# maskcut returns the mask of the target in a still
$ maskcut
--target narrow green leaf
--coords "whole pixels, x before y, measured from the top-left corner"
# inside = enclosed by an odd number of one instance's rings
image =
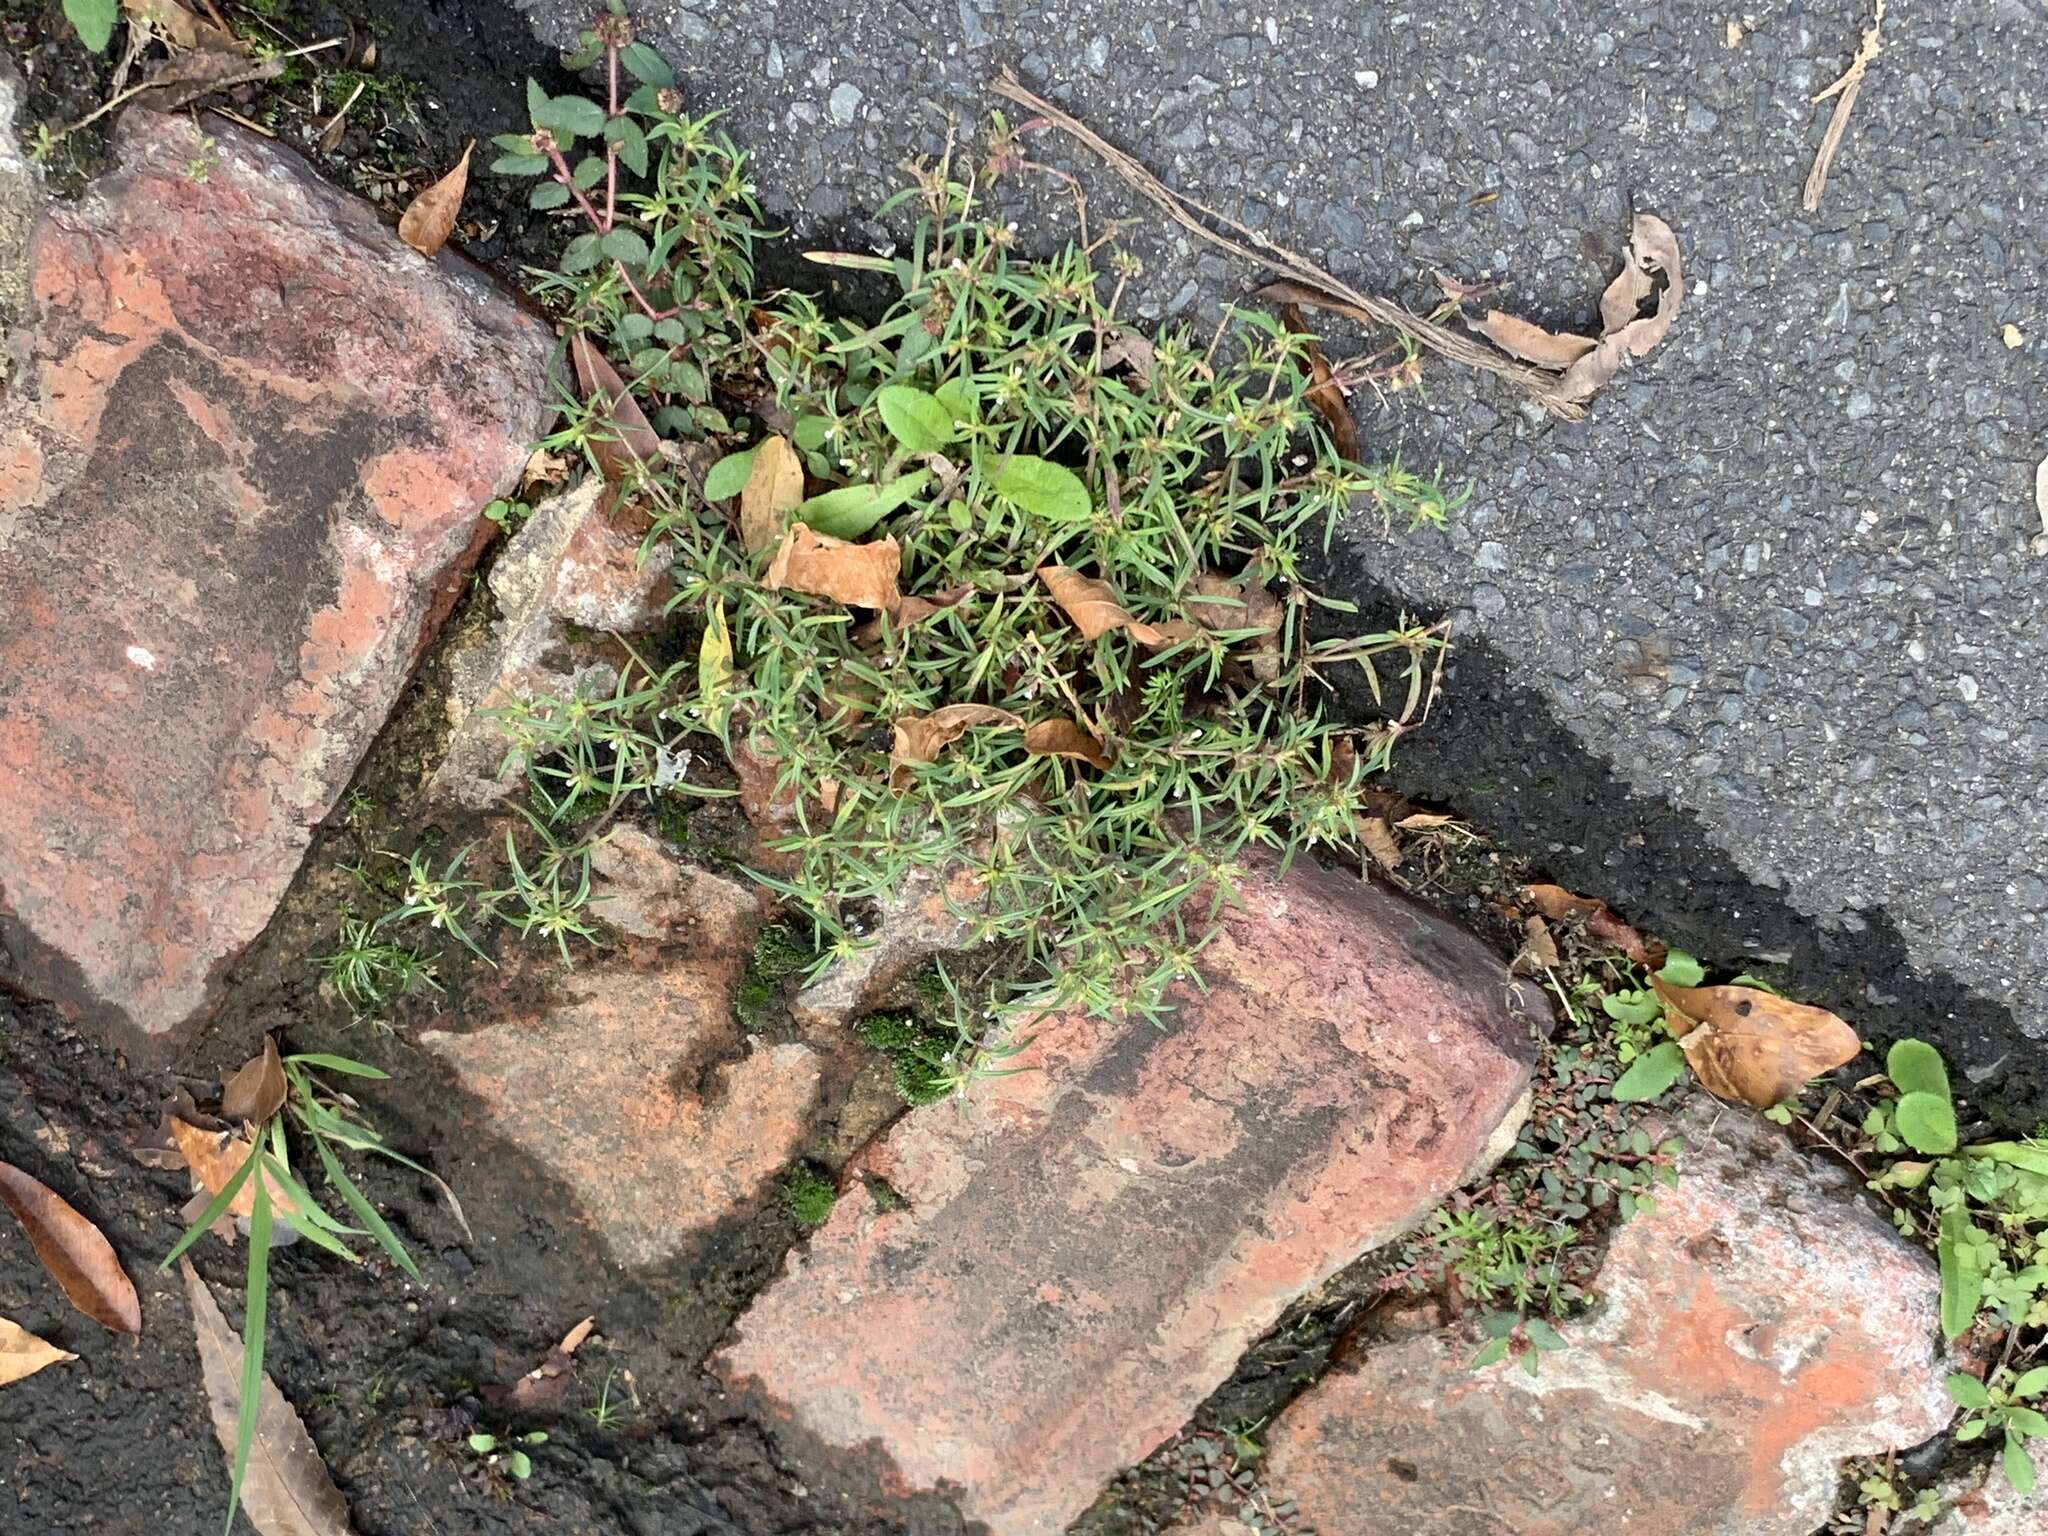
[[[816,532],[843,539],[855,539],[924,490],[931,477],[929,471],[920,469],[880,487],[869,485],[844,487],[807,499],[792,512],[792,521],[803,521]]]
[[[1510,1346],[1510,1341],[1504,1337],[1491,1339],[1473,1358],[1467,1369],[1478,1370],[1496,1363],[1505,1357]]]
[[[1640,1055],[1613,1085],[1610,1097],[1621,1102],[1640,1102],[1655,1098],[1677,1083],[1685,1073],[1685,1060],[1681,1046],[1675,1041],[1667,1041]]]
[[[238,1406],[236,1446],[231,1473],[231,1492],[225,1531],[231,1532],[245,1478],[256,1426],[263,1380],[263,1359],[266,1329],[268,1269],[271,1238],[271,1201],[265,1182],[259,1178],[253,1183],[254,1199],[249,1231],[243,1330],[243,1367]],[[251,1167],[258,1161],[254,1155],[246,1161]]]
[[[379,1080],[389,1080],[389,1074],[372,1066],[341,1056],[324,1053],[302,1053],[285,1057],[286,1062],[305,1064],[355,1077]]]
[[[729,454],[712,466],[705,476],[704,493],[708,499],[719,500],[738,495],[750,477],[758,446]]]
[[[933,394],[904,385],[889,385],[877,391],[874,399],[887,429],[902,447],[912,453],[935,452],[953,441],[957,435],[953,412]]]
[[[2048,1146],[2031,1138],[2025,1141],[1988,1143],[1975,1145],[1966,1149],[1969,1156],[1985,1158],[2043,1176],[2048,1176]]]
[[[991,480],[994,491],[1033,516],[1055,522],[1085,522],[1092,516],[1094,505],[1082,480],[1066,467],[1037,456],[1013,455],[1000,464]]]
[[[257,1163],[253,1156],[245,1159],[235,1172],[194,1221],[187,1228],[160,1263],[159,1270],[166,1270],[174,1262],[223,1215],[252,1175]]]
[[[2035,1486],[2036,1470],[2026,1449],[2019,1438],[2009,1433],[2002,1452],[2002,1464],[2007,1479],[2012,1488],[2021,1495],[2030,1494]]]
[[[1892,1044],[1886,1059],[1887,1074],[1902,1095],[1916,1092],[1929,1093],[1945,1099],[1950,1098],[1950,1088],[1942,1059],[1935,1047],[1916,1039],[1905,1039]]]
[[[351,1264],[361,1261],[340,1239],[338,1234],[352,1234],[356,1230],[344,1226],[326,1213],[298,1183],[278,1160],[266,1153],[262,1157],[268,1182],[275,1182],[280,1190],[298,1209],[292,1214],[278,1217],[305,1239]]]
[[[384,1250],[416,1282],[425,1284],[409,1253],[381,1215],[345,1172],[324,1139],[314,1136],[315,1148],[328,1181]]]
[[[1937,1247],[1941,1284],[1940,1312],[1944,1337],[1953,1340],[1966,1332],[1974,1320],[1982,1294],[1983,1274],[1975,1262],[1974,1235],[1965,1210],[1959,1206],[1946,1210],[1941,1217]]]

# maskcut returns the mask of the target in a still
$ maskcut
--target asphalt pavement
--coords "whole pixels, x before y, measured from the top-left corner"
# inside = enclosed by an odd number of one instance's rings
[[[725,109],[771,209],[805,241],[877,245],[902,232],[871,221],[909,157],[937,149],[944,112],[973,127],[1000,105],[987,86],[1004,65],[1180,186],[1361,285],[1427,305],[1436,271],[1509,281],[1505,303],[1546,324],[1591,330],[1635,208],[1659,213],[1676,231],[1688,265],[1685,307],[1667,344],[1610,386],[1581,425],[1547,421],[1497,385],[1432,364],[1420,390],[1358,403],[1369,453],[1443,465],[1474,491],[1446,532],[1384,537],[1375,523],[1348,529],[1331,579],[1379,602],[1458,616],[1463,655],[1443,713],[1405,772],[1588,887],[1728,962],[1783,963],[1793,984],[1834,1000],[1871,1035],[1928,1034],[2012,1113],[2048,1113],[2048,547],[2033,481],[2048,448],[2048,7],[2039,0],[1893,4],[1818,214],[1799,195],[1830,110],[1808,99],[1843,71],[1872,17],[1862,0],[1754,5],[1527,0],[1379,5],[1201,0],[759,0],[635,5],[645,32],[677,62],[693,107]],[[1145,220],[1125,240],[1144,259],[1143,312],[1206,322],[1259,276]],[[1033,155],[1083,175],[1096,219],[1139,214],[1098,165],[1046,134]],[[1050,180],[1016,204],[1023,240],[1041,245],[1071,232],[1067,203]],[[531,21],[557,44],[585,19],[583,0],[532,0]]]

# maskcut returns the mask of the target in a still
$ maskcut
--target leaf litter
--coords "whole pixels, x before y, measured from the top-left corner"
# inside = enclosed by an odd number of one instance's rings
[[[472,138],[455,167],[416,196],[402,214],[398,229],[401,240],[425,257],[432,258],[444,247],[456,226],[467,187],[470,162],[475,146]]]
[[[52,1345],[6,1318],[0,1318],[0,1387],[22,1380],[53,1364],[77,1360],[76,1355]]]
[[[1834,97],[1836,104],[1802,191],[1802,205],[1809,214],[1817,211],[1827,183],[1833,160],[1845,135],[1849,119],[1860,92],[1867,69],[1882,50],[1881,29],[1885,13],[1885,0],[1876,0],[1872,24],[1865,30],[1851,63],[1836,81],[1811,99],[1814,105]]]
[[[767,590],[788,590],[819,596],[850,606],[885,611],[894,611],[902,600],[897,584],[901,558],[898,542],[892,537],[861,545],[816,532],[799,520],[782,536],[762,580]]]
[[[141,1328],[139,1300],[115,1250],[98,1228],[46,1185],[12,1165],[0,1161],[0,1202],[4,1202],[29,1240],[35,1254],[75,1308],[113,1333],[140,1334]]]
[[[1700,1085],[1717,1097],[1765,1110],[1796,1094],[1810,1079],[1854,1060],[1863,1047],[1847,1023],[1825,1009],[1796,1003],[1759,988],[1741,985],[1686,987],[1672,985],[1653,974],[1650,981],[1665,1007],[1665,1025],[1677,1038]]]
[[[299,1416],[267,1375],[257,1372],[255,1429],[239,1490],[239,1506],[260,1536],[348,1536],[353,1531],[349,1508]],[[188,1260],[179,1261],[188,1298],[213,1431],[231,1465],[235,1464],[246,1360],[243,1343]]]

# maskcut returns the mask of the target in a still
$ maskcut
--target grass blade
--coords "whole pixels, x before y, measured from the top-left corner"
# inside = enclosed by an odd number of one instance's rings
[[[236,1449],[231,1472],[231,1494],[223,1536],[231,1536],[251,1452],[263,1380],[263,1355],[266,1327],[268,1266],[271,1235],[271,1200],[264,1180],[256,1179],[250,1226],[243,1334],[243,1367],[238,1408]],[[258,1158],[251,1156],[245,1166],[254,1166]]]
[[[202,1235],[218,1221],[250,1178],[256,1166],[256,1157],[247,1157],[204,1210],[185,1231],[160,1263],[159,1270],[166,1270]]]
[[[382,1217],[346,1173],[324,1139],[316,1136],[313,1141],[327,1179],[379,1244],[412,1279],[421,1284],[425,1283],[408,1252]]]

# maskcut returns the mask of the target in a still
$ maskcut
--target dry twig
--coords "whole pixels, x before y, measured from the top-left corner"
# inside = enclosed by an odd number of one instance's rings
[[[1877,0],[1872,25],[1864,31],[1857,51],[1846,71],[1831,85],[1810,99],[1816,104],[1834,96],[1836,104],[1825,134],[1804,186],[1802,205],[1808,213],[1817,211],[1829,174],[1832,161],[1845,135],[1849,118],[1860,91],[1867,68],[1882,50],[1880,32],[1885,10],[1885,0]]]
[[[1562,396],[1555,390],[1556,376],[1527,366],[1410,311],[1393,301],[1359,292],[1304,257],[1193,198],[1169,188],[1131,156],[1113,146],[1080,121],[1022,86],[1007,70],[994,82],[997,93],[1032,111],[1091,150],[1138,193],[1199,238],[1246,261],[1274,269],[1305,292],[1290,293],[1288,297],[1342,313],[1367,324],[1390,328],[1456,363],[1509,380],[1548,411],[1566,420],[1583,418],[1584,405]]]

